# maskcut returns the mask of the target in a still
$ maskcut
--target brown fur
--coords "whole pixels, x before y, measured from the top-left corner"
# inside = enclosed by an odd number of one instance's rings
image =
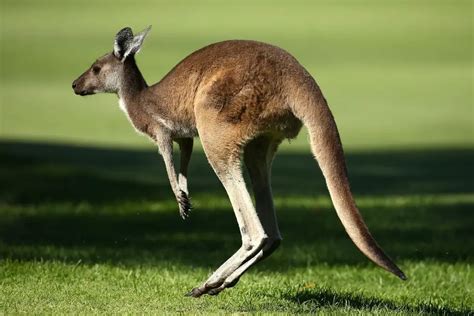
[[[182,216],[187,216],[186,207],[190,207],[188,198],[186,172],[192,148],[192,138],[199,135],[208,160],[228,192],[242,235],[242,247],[201,286],[194,289],[189,295],[216,294],[225,288],[233,286],[248,267],[270,254],[278,245],[281,239],[274,211],[270,183],[270,173],[271,163],[279,143],[284,139],[296,137],[303,124],[308,127],[312,150],[323,172],[337,212],[349,235],[362,252],[380,266],[403,278],[403,274],[383,252],[372,238],[359,213],[350,191],[342,147],[336,125],[322,93],[313,78],[289,53],[275,46],[253,41],[226,41],[207,46],[189,55],[170,71],[159,83],[148,86],[139,71],[132,54],[123,63],[112,53],[102,57],[75,82],[74,89],[78,94],[88,94],[96,91],[116,92],[126,105],[126,112],[136,129],[152,138],[158,145],[165,161],[170,182],[179,204]],[[179,143],[182,153],[180,176],[185,183],[177,179],[170,159],[172,152],[169,144],[174,140]],[[244,184],[240,167],[240,158],[242,154],[250,175],[256,200],[255,210]],[[104,79],[100,80],[93,69],[97,66],[111,73],[101,75],[111,79],[114,75],[120,78],[116,91],[108,91]]]

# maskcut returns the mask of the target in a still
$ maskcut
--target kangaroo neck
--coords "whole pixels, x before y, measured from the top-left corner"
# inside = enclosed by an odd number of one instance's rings
[[[130,103],[134,101],[148,86],[135,61],[134,56],[129,56],[124,62],[124,67],[122,79],[118,92],[119,98],[124,100],[125,102]]]

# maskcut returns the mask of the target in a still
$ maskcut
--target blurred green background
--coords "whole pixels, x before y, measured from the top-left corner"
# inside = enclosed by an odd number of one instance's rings
[[[474,314],[474,243],[471,226],[474,221],[473,54],[472,1],[115,1],[1,0],[0,127],[0,314],[23,313],[249,313],[388,314],[428,314],[459,315]],[[119,109],[115,95],[75,96],[70,83],[98,57],[111,50],[115,33],[126,25],[138,31],[151,24],[153,28],[136,60],[149,84],[159,81],[181,58],[210,43],[230,39],[253,39],[277,45],[292,53],[316,78],[332,108],[344,143],[352,187],[360,208],[374,236],[410,278],[404,283],[374,266],[354,248],[337,219],[320,172],[310,154],[304,130],[293,142],[283,144],[274,162],[273,189],[284,240],[280,250],[247,273],[234,289],[201,300],[183,299],[183,294],[201,282],[240,245],[240,235],[227,197],[198,147],[191,161],[189,185],[195,210],[189,220],[182,222],[161,161],[153,144],[137,134]]]
[[[472,25],[470,1],[312,1],[244,1],[234,2],[204,1],[2,1],[2,57],[1,88],[2,106],[1,137],[11,139],[29,139],[106,145],[141,146],[147,143],[144,138],[138,137],[117,107],[116,96],[104,95],[81,99],[72,93],[71,82],[98,57],[111,50],[115,33],[126,25],[138,31],[150,24],[154,26],[138,58],[138,63],[149,84],[157,82],[180,60],[193,51],[213,42],[229,39],[252,39],[272,43],[289,51],[310,71],[322,88],[336,117],[345,146],[352,149],[451,146],[469,146],[473,145],[472,70]],[[304,135],[294,147],[307,147]]]

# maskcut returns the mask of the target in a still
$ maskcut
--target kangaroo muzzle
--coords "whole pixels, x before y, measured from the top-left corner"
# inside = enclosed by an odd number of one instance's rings
[[[74,80],[72,84],[72,88],[73,88],[75,94],[78,95],[83,96],[90,95],[94,94],[94,91],[90,89],[85,89],[83,84],[79,81],[81,81],[79,77],[78,79]]]

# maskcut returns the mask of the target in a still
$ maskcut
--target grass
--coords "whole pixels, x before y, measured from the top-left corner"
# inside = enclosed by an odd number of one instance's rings
[[[131,312],[155,313],[162,310],[170,313],[189,312],[336,312],[386,314],[422,313],[463,314],[473,312],[473,276],[471,270],[474,244],[470,236],[474,202],[471,177],[463,171],[466,165],[471,165],[474,155],[472,150],[401,151],[348,154],[349,167],[359,204],[373,233],[388,252],[394,255],[409,277],[408,282],[402,282],[369,263],[352,245],[333,211],[321,176],[308,153],[280,153],[274,163],[274,183],[276,202],[284,241],[281,249],[246,275],[236,287],[218,297],[195,300],[182,297],[185,292],[200,282],[239,245],[239,234],[225,194],[208,166],[202,153],[193,156],[190,176],[192,197],[196,207],[189,221],[181,220],[156,154],[143,150],[108,149],[32,143],[3,142],[1,170],[4,178],[1,189],[0,256],[4,258],[1,271],[0,305],[8,312],[44,313],[55,312]]]
[[[0,131],[0,314],[98,313],[201,314],[217,313],[292,313],[401,315],[424,314],[459,315],[474,314],[474,292],[472,224],[474,220],[473,167],[474,155],[472,89],[472,4],[468,1],[394,1],[390,2],[274,1],[228,3],[213,1],[99,1],[89,2],[1,0]],[[316,77],[333,109],[346,149],[351,182],[359,206],[374,236],[410,278],[404,283],[373,265],[354,248],[335,215],[320,172],[309,152],[305,134],[281,148],[273,168],[274,197],[284,241],[276,253],[248,272],[235,288],[216,297],[186,298],[182,295],[201,282],[239,246],[239,232],[227,198],[198,146],[191,162],[190,189],[195,208],[189,221],[181,221],[159,157],[149,142],[137,136],[115,104],[115,97],[104,95],[82,98],[73,95],[69,84],[98,56],[112,49],[113,34],[127,24],[139,29],[153,23],[153,30],[137,60],[149,82],[158,81],[180,58],[209,43],[230,38],[249,38],[273,43],[290,51]]]

